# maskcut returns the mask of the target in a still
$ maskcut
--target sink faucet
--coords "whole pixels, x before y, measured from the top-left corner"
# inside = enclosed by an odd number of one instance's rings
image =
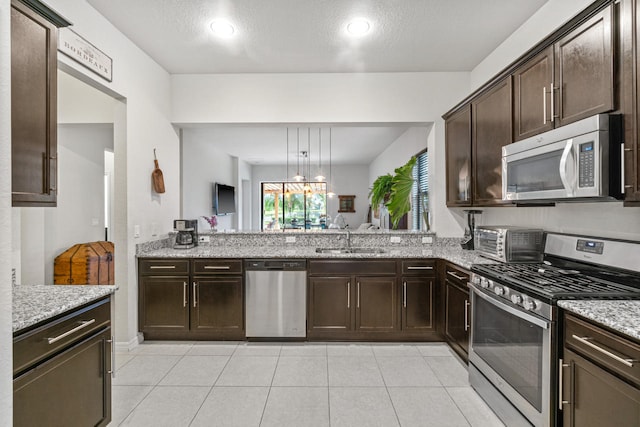
[[[351,234],[349,230],[346,230],[346,248],[349,249],[351,248],[351,244],[350,240]]]

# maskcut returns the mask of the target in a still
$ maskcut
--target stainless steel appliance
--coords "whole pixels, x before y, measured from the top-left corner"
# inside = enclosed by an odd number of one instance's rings
[[[302,338],[306,336],[306,261],[298,259],[257,259],[245,261],[246,281],[246,303],[245,307],[246,321],[246,334],[248,338]]]
[[[188,249],[197,246],[197,239],[198,241],[197,232],[197,220],[188,220],[181,219],[177,220],[174,220],[174,229],[177,233],[176,234],[174,245],[174,249]]]
[[[621,152],[623,148],[621,116],[601,114],[590,117],[506,146],[502,147],[502,179],[503,199],[515,201],[613,198],[618,199],[622,197],[624,173],[621,158]]]
[[[540,263],[506,264],[473,264],[470,287],[471,293],[472,320],[469,356],[469,382],[508,425],[553,426],[559,418],[556,387],[558,375],[558,316],[557,301],[563,299],[596,299],[640,298],[640,243],[601,238],[548,233],[545,239],[544,261]]]
[[[503,262],[541,262],[543,257],[543,249],[544,234],[542,229],[508,226],[478,226],[475,230],[474,234],[475,248],[481,255]]]

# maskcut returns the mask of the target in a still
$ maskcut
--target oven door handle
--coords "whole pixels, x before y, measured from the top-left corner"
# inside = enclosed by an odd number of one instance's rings
[[[481,298],[495,306],[500,309],[528,322],[540,327],[544,329],[549,329],[551,323],[530,314],[521,311],[508,305],[501,302],[479,290],[474,284],[468,283],[477,296]]]

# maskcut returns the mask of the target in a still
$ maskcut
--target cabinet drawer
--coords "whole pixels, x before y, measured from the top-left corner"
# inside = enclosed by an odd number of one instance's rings
[[[156,275],[179,274],[189,274],[189,259],[141,259],[139,263],[139,273],[147,275],[152,274]]]
[[[342,260],[313,260],[309,261],[309,275],[388,275],[396,275],[396,260],[375,260],[364,260],[360,261]]]
[[[446,263],[445,268],[445,279],[462,287],[466,289],[469,279],[470,274],[469,271],[450,263]]]
[[[110,325],[110,300],[108,298],[73,312],[61,318],[14,338],[13,345],[13,370],[14,376],[27,368],[59,351],[63,348],[100,329]]]
[[[227,259],[193,259],[193,274],[203,275],[204,274],[233,274],[237,275],[242,274],[242,260],[236,259],[231,260]]]
[[[565,325],[565,346],[572,349],[579,354],[622,376],[636,385],[640,385],[640,345],[632,341],[575,317],[567,314]]]
[[[402,275],[435,275],[436,269],[436,260],[406,260],[402,262]]]

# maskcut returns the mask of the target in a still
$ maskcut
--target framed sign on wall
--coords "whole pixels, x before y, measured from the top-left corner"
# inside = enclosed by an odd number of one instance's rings
[[[352,213],[355,212],[355,195],[340,195],[338,196],[339,200],[339,205],[338,212],[348,212]]]
[[[68,28],[61,28],[59,32],[58,43],[58,50],[83,66],[97,74],[106,80],[112,82],[112,74],[113,62],[111,58],[75,32]]]

